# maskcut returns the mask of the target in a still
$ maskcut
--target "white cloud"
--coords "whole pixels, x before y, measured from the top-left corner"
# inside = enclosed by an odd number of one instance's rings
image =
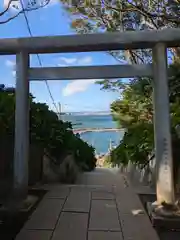
[[[67,67],[67,64],[66,64],[61,63],[57,64],[57,66],[62,67]]]
[[[89,80],[74,80],[68,84],[67,85],[62,91],[63,96],[69,96],[74,94],[78,92],[82,92],[87,90],[90,85],[96,82],[96,80],[95,79],[91,79]]]
[[[58,66],[62,66],[77,65],[83,65],[90,64],[92,61],[92,57],[88,56],[80,58],[69,58],[63,57],[59,58],[59,62],[60,61],[58,64]]]
[[[90,79],[92,80],[76,80],[72,81],[68,84],[67,85],[62,91],[63,96],[69,96],[74,94],[78,92],[81,92],[86,91],[91,84],[95,83],[96,80],[94,79]],[[88,64],[92,62],[92,57],[88,56],[80,58],[70,58],[62,57],[58,60],[60,60],[60,63],[57,65],[60,66],[79,65]]]
[[[72,64],[77,62],[77,58],[70,58],[62,57],[61,56],[60,61],[67,65],[70,64]]]
[[[83,57],[85,58],[78,59],[78,63],[79,65],[88,64],[92,62],[92,57],[88,56],[87,57]]]
[[[5,64],[7,65],[5,66],[11,67],[15,67],[15,61],[10,60],[6,60]]]

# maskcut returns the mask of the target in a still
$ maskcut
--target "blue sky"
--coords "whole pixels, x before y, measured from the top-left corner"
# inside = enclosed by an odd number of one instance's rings
[[[111,102],[119,97],[119,93],[108,92],[100,90],[100,85],[94,84],[95,80],[57,81],[47,81],[56,104],[59,102],[62,104],[62,111],[107,111]],[[63,35],[76,34],[70,27],[70,19],[67,13],[63,9],[58,1],[54,0],[48,7],[30,12],[27,14],[33,36]],[[94,65],[117,64],[114,58],[106,53],[99,52],[93,53],[89,53],[56,54],[51,54],[39,55],[44,66],[67,66]],[[29,34],[23,14],[6,24],[0,25],[0,38],[25,37],[29,36]],[[0,83],[3,83],[7,86],[11,86],[15,85],[15,56],[0,56],[0,64],[1,68],[0,75]],[[30,82],[30,90],[36,98],[36,101],[45,102],[53,109],[53,105],[46,86],[45,82]],[[31,67],[39,66],[36,54],[31,56]],[[0,10],[3,10],[3,5],[1,5]],[[6,16],[12,13],[12,9]],[[0,20],[3,20],[1,16]]]

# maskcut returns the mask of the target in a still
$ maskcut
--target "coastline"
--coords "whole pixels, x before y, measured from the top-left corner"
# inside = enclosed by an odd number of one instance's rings
[[[79,128],[77,129],[73,129],[73,131],[76,135],[77,133],[80,134],[91,132],[106,132],[110,131],[117,132],[125,130],[122,128]]]
[[[79,134],[81,138],[82,139],[89,144],[95,148],[99,159],[99,155],[107,154],[111,144],[112,147],[113,146],[117,146],[122,138],[124,134],[124,129],[118,128],[117,124],[116,123],[113,119],[111,115],[107,114],[100,115],[94,114],[93,116],[91,112],[91,115],[76,115],[64,116],[64,121],[68,121],[72,123],[73,131],[75,134]]]

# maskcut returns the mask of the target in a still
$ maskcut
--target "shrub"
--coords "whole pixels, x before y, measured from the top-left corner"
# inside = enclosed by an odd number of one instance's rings
[[[29,96],[30,106],[30,144],[34,144],[38,145],[46,150],[55,160],[57,164],[61,164],[64,158],[61,156],[66,156],[69,151],[73,154],[76,163],[80,169],[90,171],[94,169],[96,165],[95,153],[95,149],[89,145],[73,133],[72,128],[72,124],[69,122],[64,122],[58,119],[57,114],[49,109],[47,105],[42,103],[37,103],[33,101],[33,96],[31,95]],[[0,137],[3,138],[3,136],[10,136],[11,139],[14,140],[14,126],[15,104],[15,98],[14,89],[7,89],[3,86],[0,86]]]

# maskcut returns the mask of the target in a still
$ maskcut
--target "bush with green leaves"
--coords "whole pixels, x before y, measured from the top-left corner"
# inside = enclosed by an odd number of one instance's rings
[[[135,79],[129,84],[125,86],[122,92],[122,98],[112,103],[111,108],[114,118],[122,127],[126,129],[124,136],[119,145],[111,152],[110,156],[110,160],[113,165],[120,164],[127,165],[129,161],[138,166],[143,167],[149,162],[149,157],[154,149],[154,140],[153,117],[153,107],[152,100],[153,90],[151,84],[152,80],[147,78],[141,78]],[[180,145],[180,140],[176,133],[175,127],[180,124],[180,90],[179,86],[180,76],[180,65],[178,61],[169,66],[173,77],[169,77],[169,92],[171,120],[172,143],[173,149],[174,169],[178,169],[179,163],[180,150],[178,150]]]
[[[111,153],[111,160],[114,165],[120,163],[126,166],[130,160],[135,165],[143,166],[147,164],[145,163],[148,163],[149,155],[151,154],[154,147],[153,125],[152,123],[151,123],[141,122],[133,126],[129,127],[127,132],[125,132],[124,136],[120,143]]]
[[[77,164],[81,169],[87,171],[92,170],[96,167],[95,149],[87,143],[73,133],[72,126],[70,122],[64,122],[58,119],[58,117],[56,113],[50,110],[46,104],[34,102],[32,95],[29,96],[30,110],[30,144],[35,144],[44,149],[55,159],[56,163],[59,164],[63,161],[64,157],[70,153],[73,155]],[[14,90],[9,91],[5,88],[1,86],[0,91],[0,137],[8,136],[14,142],[14,136],[15,102],[15,97]]]

